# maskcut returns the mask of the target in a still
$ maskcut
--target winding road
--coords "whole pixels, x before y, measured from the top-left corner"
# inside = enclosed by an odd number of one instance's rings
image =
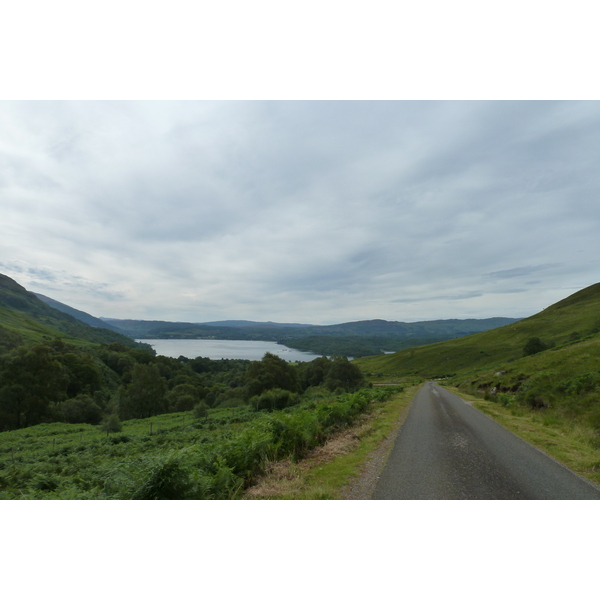
[[[429,381],[416,395],[375,489],[372,499],[600,499],[600,489],[585,480],[504,428],[457,396]]]

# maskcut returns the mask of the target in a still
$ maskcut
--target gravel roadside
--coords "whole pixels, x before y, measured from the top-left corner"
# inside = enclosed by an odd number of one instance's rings
[[[378,480],[387,462],[395,443],[399,432],[410,410],[411,402],[401,412],[393,428],[383,442],[373,451],[369,455],[368,459],[362,469],[360,474],[347,486],[342,491],[342,499],[347,500],[367,500],[372,499]]]

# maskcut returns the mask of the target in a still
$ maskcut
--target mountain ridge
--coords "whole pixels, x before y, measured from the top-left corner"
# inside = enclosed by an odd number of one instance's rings
[[[97,318],[83,311],[79,310],[39,293],[33,292],[38,298],[50,306],[72,316],[81,321],[93,327],[109,329],[117,332],[126,335],[123,331],[99,318]]]
[[[26,343],[36,343],[55,338],[61,338],[74,343],[93,343],[98,344],[116,342],[132,347],[141,347],[135,341],[128,336],[108,329],[95,328],[64,312],[52,307],[14,280],[4,274],[0,275],[0,350],[7,351],[19,345]]]

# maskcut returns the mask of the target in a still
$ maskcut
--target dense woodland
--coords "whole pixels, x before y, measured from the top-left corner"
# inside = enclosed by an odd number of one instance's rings
[[[300,395],[311,387],[323,386],[330,391],[355,391],[365,383],[360,371],[344,357],[319,358],[309,363],[291,364],[268,352],[261,361],[178,357],[178,359],[155,355],[149,350],[131,348],[118,343],[104,344],[95,349],[68,344],[56,339],[46,343],[18,347],[0,357],[0,430],[11,430],[49,422],[83,423],[98,424],[113,414],[122,420],[149,417],[164,413],[250,405],[258,409],[279,409],[297,402]]]

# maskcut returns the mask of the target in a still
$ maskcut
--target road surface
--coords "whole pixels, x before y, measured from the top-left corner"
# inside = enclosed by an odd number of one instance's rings
[[[600,499],[600,489],[596,487],[510,432],[454,394],[430,382],[420,389],[414,399],[406,420],[399,433],[394,447],[376,486],[373,499]]]

